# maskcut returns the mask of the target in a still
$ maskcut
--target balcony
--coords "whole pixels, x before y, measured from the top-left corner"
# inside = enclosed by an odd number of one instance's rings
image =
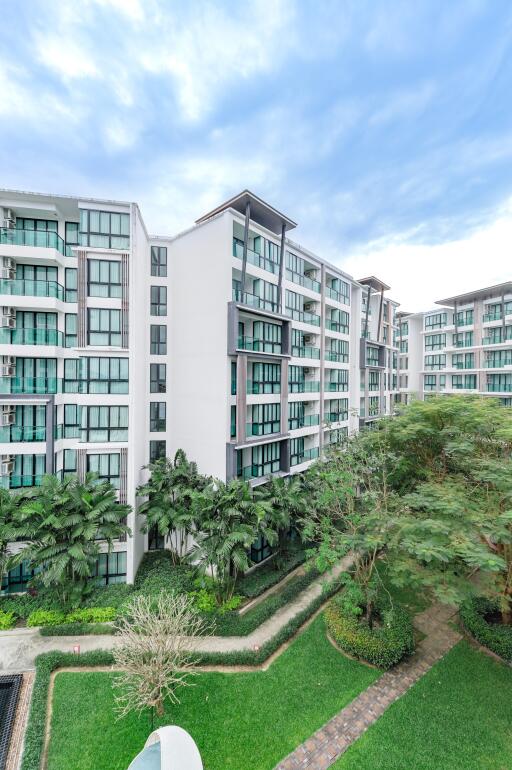
[[[289,418],[288,425],[289,423],[289,430],[298,430],[307,427],[313,427],[319,425],[319,414],[311,414],[296,418]]]
[[[501,358],[493,359],[487,359],[484,363],[484,368],[501,368],[505,367],[512,366],[512,355]]]
[[[474,319],[472,318],[468,318],[464,319],[458,320],[456,326],[459,327],[465,326],[469,326],[474,324]]]
[[[482,319],[484,323],[489,322],[502,320],[503,316],[501,311],[496,312],[486,313],[485,313]]]
[[[326,329],[340,333],[349,334],[349,330],[348,326],[344,325],[338,321],[334,321],[326,318],[325,325]],[[366,335],[362,334],[367,339],[369,339],[369,332]]]
[[[13,296],[26,296],[55,298],[64,301],[65,295],[64,287],[60,284],[54,281],[47,281],[20,279],[11,280],[3,279],[0,282],[0,295]]]
[[[47,378],[43,377],[21,378],[23,377],[0,377],[0,394],[54,394],[58,392],[58,379],[54,377]]]
[[[0,476],[0,486],[5,489],[10,489],[29,488],[39,486],[42,484],[43,475],[38,474],[24,475],[13,474],[8,476]]]
[[[238,348],[244,350],[255,352],[278,354],[282,354],[282,345],[280,341],[269,341],[264,339],[247,336],[238,336]]]
[[[271,436],[280,433],[280,421],[276,421],[271,423],[261,422],[246,423],[246,436],[247,438],[255,436],[261,437],[262,436]]]
[[[233,300],[242,304],[250,307],[275,313],[278,313],[278,302],[271,301],[247,292],[243,292],[239,289],[233,287]]]
[[[247,380],[247,394],[259,395],[272,394],[279,394],[281,391],[281,383],[276,381],[254,380]]]
[[[307,381],[293,382],[289,383],[289,393],[310,393],[319,392],[320,388],[320,381],[309,380]]]
[[[329,286],[326,286],[325,291],[326,297],[334,300],[340,303],[348,305],[350,300],[342,294],[336,290]]]
[[[290,281],[313,291],[320,294],[321,288],[321,284],[317,281],[304,274],[298,273],[288,268],[286,270],[286,278]]]
[[[316,347],[312,346],[292,346],[292,356],[301,358],[316,359],[320,359],[320,349]]]
[[[64,337],[63,332],[52,328],[16,328],[12,329],[8,328],[0,328],[0,344],[23,345],[43,345],[64,346]]]
[[[490,336],[482,338],[482,345],[486,346],[487,345],[495,345],[508,343],[512,343],[512,334],[509,333],[504,340],[501,336]],[[505,327],[508,328],[510,327]]]
[[[80,426],[59,424],[55,426],[55,439],[58,440],[70,438],[76,439],[81,438],[81,430]]]
[[[348,354],[330,350],[325,350],[325,360],[334,362],[343,363],[348,363]]]
[[[348,382],[329,381],[324,382],[324,390],[330,392],[344,392],[348,391]]]
[[[274,274],[279,274],[279,263],[272,260],[264,256],[247,248],[247,262],[248,262],[258,267]],[[237,239],[233,239],[233,256],[243,261],[243,243]]]
[[[46,430],[45,426],[41,426],[25,425],[21,426],[15,425],[6,426],[0,427],[0,443],[42,442],[46,441]]]
[[[320,316],[315,314],[308,311],[304,311],[293,308],[286,307],[285,312],[287,316],[291,318],[300,322],[307,323],[316,326],[320,326]]]
[[[28,230],[12,228],[0,228],[0,245],[25,246],[57,249],[62,255],[66,255],[67,250],[63,240],[55,231],[39,230]],[[68,255],[72,256],[72,252]]]
[[[486,388],[487,392],[512,392],[512,382],[506,383],[501,384],[497,383],[487,383]]]
[[[329,412],[324,415],[324,422],[332,423],[343,422],[348,421],[348,412]]]
[[[311,448],[300,451],[296,454],[290,456],[290,465],[293,466],[319,458],[319,447],[313,447]]]

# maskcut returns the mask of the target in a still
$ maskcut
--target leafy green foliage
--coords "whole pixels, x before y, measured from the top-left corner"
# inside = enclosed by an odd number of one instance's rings
[[[66,623],[103,623],[112,621],[116,618],[117,612],[115,607],[91,607],[89,608],[85,608],[77,609],[68,614],[66,618]]]
[[[390,668],[414,651],[414,636],[412,622],[408,613],[400,605],[376,606],[375,611],[379,614],[380,624],[371,626],[354,611],[356,604],[347,602],[346,597],[343,592],[332,599],[325,611],[327,627],[332,637],[341,649],[358,658],[384,669]]]
[[[512,627],[492,622],[487,617],[499,612],[500,607],[498,602],[480,597],[476,597],[465,602],[460,609],[460,617],[465,628],[477,641],[510,663],[512,663]]]
[[[27,619],[27,626],[29,627],[48,626],[62,624],[65,620],[65,614],[57,610],[47,610],[42,609],[31,612]]]
[[[239,593],[248,598],[255,598],[278,583],[291,572],[303,563],[306,559],[304,548],[300,542],[292,541],[287,544],[285,553],[281,552],[281,557],[278,562],[273,558],[250,572],[238,577],[235,590]]]
[[[41,627],[39,631],[40,636],[48,637],[63,636],[107,635],[113,635],[117,632],[114,626],[103,622],[65,622],[60,624]]]
[[[161,549],[145,553],[138,569],[134,583],[134,589],[146,593],[156,593],[163,591],[189,592],[194,589],[194,569],[186,564],[176,564],[172,554],[168,549]]]
[[[6,612],[0,609],[0,630],[8,630],[14,627],[16,620],[16,615],[12,612]]]

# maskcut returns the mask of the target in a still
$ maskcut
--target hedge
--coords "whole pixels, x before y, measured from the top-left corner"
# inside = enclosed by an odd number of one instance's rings
[[[486,614],[498,612],[498,603],[482,597],[475,597],[462,604],[459,614],[464,627],[478,642],[508,662],[512,664],[512,626],[489,623],[485,618]]]
[[[306,558],[305,552],[303,546],[289,545],[287,551],[286,556],[281,559],[281,565],[277,567],[275,558],[258,567],[251,572],[238,578],[235,591],[250,599],[252,599],[260,595],[265,591],[277,584],[292,571],[305,562]]]
[[[324,612],[328,630],[333,639],[340,648],[349,654],[384,669],[388,669],[399,662],[403,657],[412,653],[414,649],[414,635],[411,617],[404,608],[397,604],[380,609],[381,625],[373,628],[356,616],[344,611],[341,602],[335,598],[330,603]]]
[[[109,651],[95,651],[77,655],[72,653],[52,652],[39,655],[36,660],[36,673],[30,711],[25,738],[25,746],[20,770],[39,770],[43,751],[49,686],[51,673],[58,668],[69,667],[105,666],[114,664],[113,654]],[[324,591],[291,620],[276,634],[257,650],[245,650],[222,653],[202,653],[197,656],[197,665],[261,665],[283,644],[288,641],[328,598],[339,590],[340,584],[337,578],[324,586]]]
[[[50,610],[40,609],[32,612],[27,619],[27,627],[33,627],[57,625],[64,622],[66,618],[65,614],[58,610]]]
[[[94,622],[65,622],[55,625],[45,626],[41,627],[39,632],[41,636],[46,636],[50,637],[57,636],[71,636],[94,635],[112,635],[116,633],[115,626],[108,623]]]

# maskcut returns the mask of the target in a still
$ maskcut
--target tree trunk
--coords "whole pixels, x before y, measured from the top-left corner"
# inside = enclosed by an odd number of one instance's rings
[[[162,717],[164,714],[164,707],[163,702],[161,698],[160,698],[156,701],[155,706],[155,710],[158,717]]]
[[[366,609],[366,615],[365,615],[369,628],[372,629],[373,619],[372,621],[373,604],[371,600],[367,600]]]

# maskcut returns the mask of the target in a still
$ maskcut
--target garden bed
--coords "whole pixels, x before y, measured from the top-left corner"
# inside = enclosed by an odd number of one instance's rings
[[[496,603],[482,597],[476,597],[466,602],[461,606],[459,614],[464,628],[482,645],[509,663],[512,663],[512,626],[504,625],[500,622],[501,618]]]

